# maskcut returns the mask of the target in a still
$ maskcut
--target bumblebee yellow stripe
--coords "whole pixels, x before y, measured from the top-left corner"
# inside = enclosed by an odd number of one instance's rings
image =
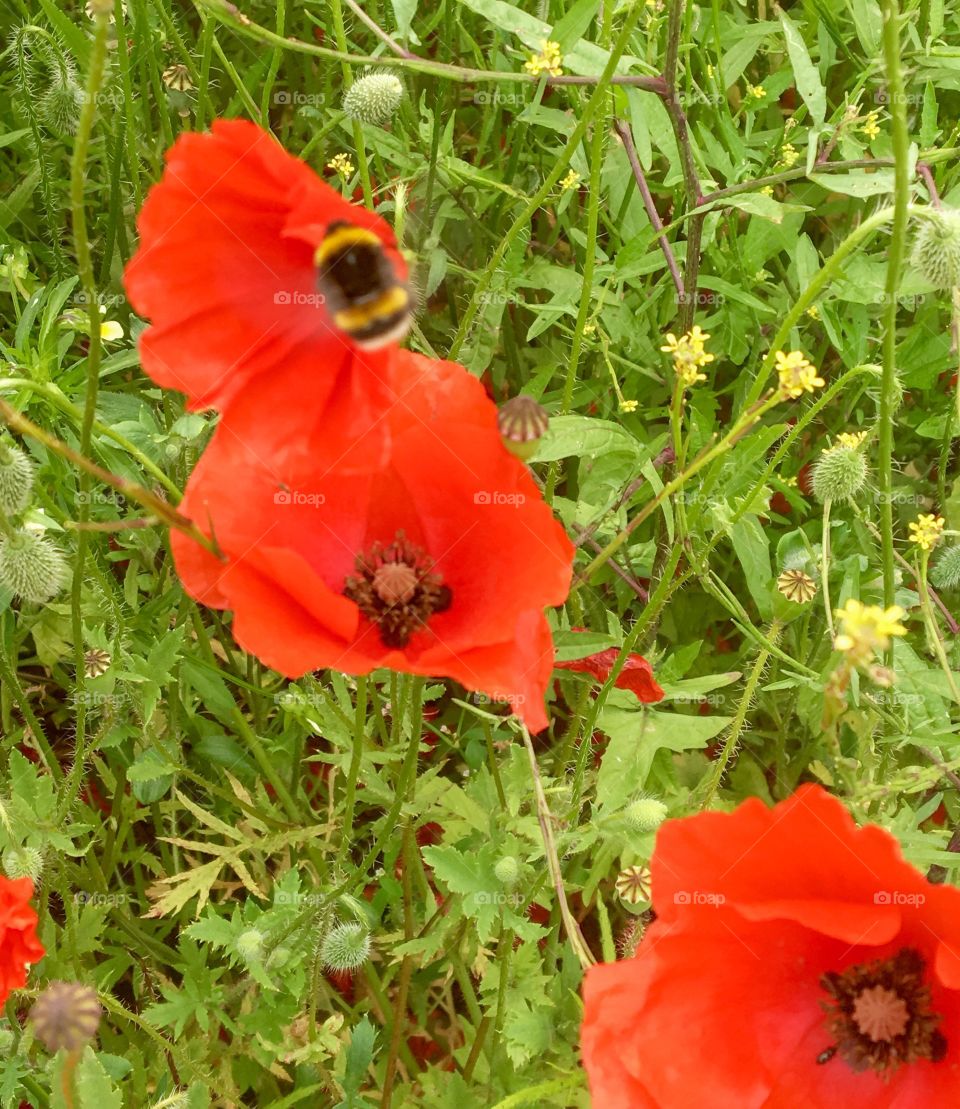
[[[334,313],[334,323],[344,331],[351,332],[363,329],[379,319],[390,317],[406,309],[409,304],[409,293],[403,285],[395,285],[368,304],[348,307]]]
[[[314,258],[315,265],[321,266],[331,257],[344,250],[356,245],[367,245],[382,249],[382,242],[374,232],[354,225],[347,225],[335,229],[328,234],[317,247]]]

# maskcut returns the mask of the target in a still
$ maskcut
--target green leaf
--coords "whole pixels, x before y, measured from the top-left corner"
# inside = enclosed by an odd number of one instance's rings
[[[782,26],[788,53],[794,73],[797,90],[807,106],[813,121],[818,129],[824,125],[826,114],[826,93],[817,68],[812,61],[803,39],[795,24],[781,9],[777,11]]]

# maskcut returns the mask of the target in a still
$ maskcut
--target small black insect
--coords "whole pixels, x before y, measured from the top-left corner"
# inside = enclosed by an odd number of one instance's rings
[[[831,1045],[819,1053],[816,1059],[816,1064],[826,1064],[834,1057],[837,1051],[837,1045]]]

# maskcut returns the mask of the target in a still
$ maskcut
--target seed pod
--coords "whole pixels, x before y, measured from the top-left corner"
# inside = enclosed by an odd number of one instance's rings
[[[529,396],[519,395],[504,403],[498,414],[498,427],[505,446],[524,462],[535,454],[540,440],[549,427],[549,417],[547,411]]]
[[[657,798],[645,797],[633,801],[624,812],[625,820],[632,830],[642,833],[646,833],[656,830],[667,816],[667,806]]]
[[[54,982],[41,993],[29,1013],[37,1036],[52,1053],[60,1050],[77,1051],[95,1037],[102,1013],[95,990],[76,982]]]
[[[952,589],[960,585],[960,546],[954,546],[942,552],[933,570],[932,577],[935,585],[941,589]]]

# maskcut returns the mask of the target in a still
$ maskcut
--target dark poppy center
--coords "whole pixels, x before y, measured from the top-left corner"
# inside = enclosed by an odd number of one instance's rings
[[[835,1043],[818,1057],[818,1062],[827,1062],[838,1053],[855,1072],[871,1070],[886,1079],[901,1066],[923,1060],[938,1062],[946,1056],[947,1042],[938,1027],[942,1018],[931,1010],[931,993],[925,979],[926,960],[914,948],[903,948],[891,957],[853,966],[842,972],[826,972],[819,982],[830,999],[822,1003],[827,1015],[827,1025]]]
[[[382,643],[388,648],[399,649],[406,647],[412,635],[426,625],[432,615],[445,611],[453,601],[451,591],[433,569],[433,563],[421,548],[409,542],[401,530],[389,544],[375,542],[368,551],[357,555],[354,573],[346,578],[343,590],[345,596],[356,603],[365,617],[377,625]]]

